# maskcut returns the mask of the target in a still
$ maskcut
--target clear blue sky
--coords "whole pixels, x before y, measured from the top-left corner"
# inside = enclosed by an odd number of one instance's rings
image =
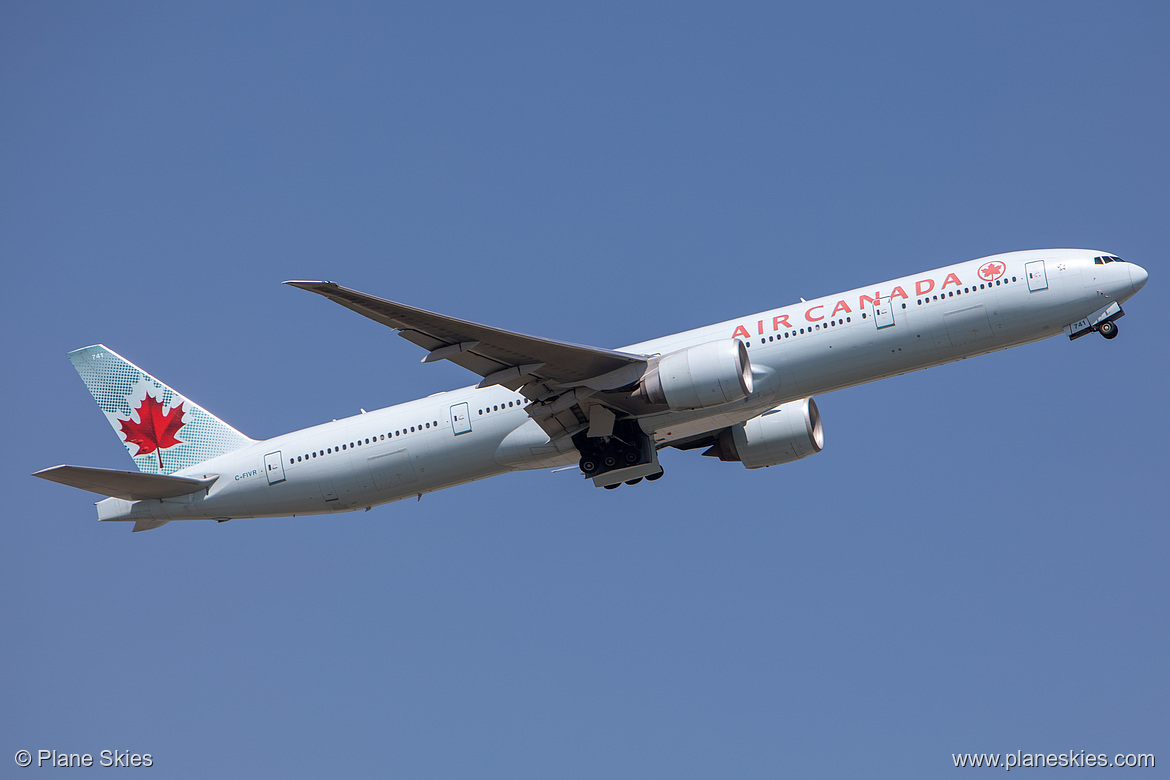
[[[165,4],[6,2],[0,8],[0,244],[7,423],[1,480],[6,501],[0,540],[0,775],[18,749],[151,752],[156,776],[635,777],[938,777],[952,772],[951,752],[1151,752],[1170,765],[1166,351],[1163,309],[1167,251],[1170,12],[1160,3],[666,4]],[[1128,306],[1118,340],[1062,338],[822,397],[827,450],[801,463],[754,472],[689,453],[667,452],[663,481],[609,492],[566,472],[510,475],[368,512],[329,517],[175,524],[144,534],[97,523],[90,495],[27,476],[58,462],[129,469],[131,462],[64,356],[68,350],[104,342],[256,439],[473,382],[458,366],[419,364],[420,351],[381,326],[279,282],[320,277],[424,308],[548,337],[612,347],[994,252],[1051,246],[1098,247],[1145,265],[1152,281]]]

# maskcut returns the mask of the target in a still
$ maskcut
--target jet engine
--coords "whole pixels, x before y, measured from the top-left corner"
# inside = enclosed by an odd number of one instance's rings
[[[818,409],[812,397],[785,404],[742,423],[723,430],[715,443],[704,455],[718,457],[724,461],[740,461],[747,469],[752,469],[792,462],[822,451],[824,442],[822,423]]]
[[[678,411],[713,407],[745,398],[753,392],[752,370],[746,346],[737,339],[700,344],[662,356],[642,378],[636,393],[651,403],[667,405],[671,410]]]

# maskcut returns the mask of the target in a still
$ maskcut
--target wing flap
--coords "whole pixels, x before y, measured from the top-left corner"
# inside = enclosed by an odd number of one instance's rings
[[[197,479],[79,466],[62,465],[35,472],[33,476],[107,496],[130,500],[156,499],[176,497],[205,489],[215,482],[217,475],[204,479]]]

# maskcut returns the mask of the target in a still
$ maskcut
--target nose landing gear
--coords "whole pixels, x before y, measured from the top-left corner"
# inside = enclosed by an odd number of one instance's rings
[[[1100,323],[1096,328],[1098,331],[1105,339],[1110,340],[1116,337],[1118,333],[1118,326],[1111,320],[1107,320]]]

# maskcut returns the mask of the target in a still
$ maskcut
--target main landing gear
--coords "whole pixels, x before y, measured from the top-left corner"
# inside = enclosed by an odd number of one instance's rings
[[[584,430],[573,437],[573,443],[581,454],[579,465],[583,475],[592,478],[596,486],[614,489],[623,483],[633,485],[645,478],[652,481],[662,477],[663,471],[657,460],[657,452],[653,442],[633,420],[617,420],[614,424],[612,435],[605,437],[588,437]]]
[[[646,481],[655,481],[663,477],[664,471],[661,471],[645,476]],[[624,481],[625,485],[634,485],[640,483],[643,479],[643,477],[638,477],[636,478]],[[623,482],[616,482],[609,484],[604,484],[603,487],[608,490],[617,489]]]
[[[1096,329],[1105,339],[1110,340],[1116,337],[1118,333],[1118,327],[1114,321],[1110,320],[1107,320],[1100,323],[1096,328]]]

